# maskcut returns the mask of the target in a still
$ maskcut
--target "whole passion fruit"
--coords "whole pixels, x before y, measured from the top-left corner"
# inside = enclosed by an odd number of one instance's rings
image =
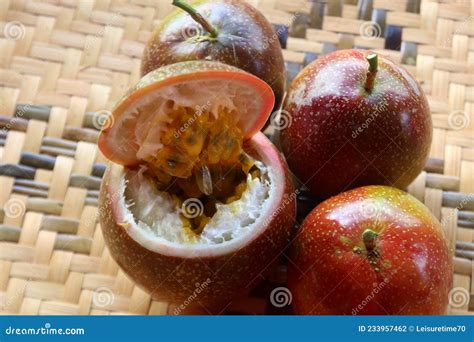
[[[427,100],[421,88],[414,78],[402,67],[384,56],[361,50],[342,50],[325,55],[303,69],[292,83],[286,97],[283,112],[288,123],[281,132],[281,146],[291,169],[299,179],[309,187],[311,191],[322,198],[326,198],[355,187],[372,184],[393,186],[403,189],[411,183],[424,167],[429,153],[432,136],[432,123]]]
[[[293,295],[293,307],[297,314],[348,315],[440,315],[446,313],[453,280],[453,256],[441,224],[422,203],[407,193],[393,187],[381,186],[365,186],[342,193],[321,203],[306,217],[290,249],[290,259],[288,277],[289,287]]]
[[[271,88],[263,81],[244,71],[221,63],[208,61],[192,61],[169,65],[148,73],[124,98],[114,109],[99,138],[99,148],[110,161],[101,189],[100,200],[101,225],[106,243],[113,257],[125,272],[156,299],[177,303],[189,302],[189,298],[199,290],[193,304],[208,307],[219,306],[247,293],[287,245],[295,217],[295,196],[287,167],[283,158],[269,140],[259,131],[265,122],[273,106],[274,98]]]
[[[275,95],[275,108],[279,108],[283,98],[285,83],[285,67],[281,48],[277,34],[272,26],[260,12],[248,3],[238,0],[217,0],[193,1],[189,4],[182,1],[174,0],[173,4],[179,7],[162,20],[147,44],[142,59],[142,75],[159,67],[183,61],[196,60],[212,60],[235,66],[255,75],[270,85]]]

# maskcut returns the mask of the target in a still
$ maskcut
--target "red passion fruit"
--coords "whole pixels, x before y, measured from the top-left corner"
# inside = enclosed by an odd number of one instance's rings
[[[150,72],[140,80],[114,109],[108,125],[102,130],[99,140],[99,148],[111,162],[105,174],[100,196],[101,214],[101,225],[106,243],[113,257],[124,271],[155,298],[174,303],[184,303],[200,284],[204,284],[194,304],[209,307],[223,304],[248,292],[259,277],[278,256],[287,244],[294,221],[296,206],[291,180],[285,161],[269,140],[259,131],[268,117],[274,102],[272,90],[265,82],[242,70],[221,63],[208,61],[191,61],[169,65]]]
[[[294,311],[299,314],[349,315],[364,314],[374,315],[391,314],[402,315],[425,314],[446,314],[453,274],[452,253],[449,248],[441,225],[425,206],[412,196],[398,189],[385,186],[366,186],[342,193],[323,202],[306,217],[290,249],[289,278],[289,287],[293,295]]]
[[[146,46],[142,59],[142,75],[159,67],[183,61],[196,60],[210,60],[217,61],[237,67],[257,76],[271,86],[275,95],[275,108],[279,108],[283,97],[285,85],[285,69],[282,51],[277,34],[265,17],[255,8],[246,2],[239,0],[212,0],[184,2],[175,0],[173,4],[179,7],[162,20],[152,35]]]
[[[299,179],[309,187],[314,194],[326,198],[355,187],[374,184],[394,186],[403,189],[411,183],[424,167],[429,153],[432,137],[432,123],[427,100],[420,86],[405,69],[384,56],[361,50],[340,50],[321,57],[301,71],[290,86],[285,102],[283,114],[287,115],[288,124],[281,132],[281,146],[291,169]]]

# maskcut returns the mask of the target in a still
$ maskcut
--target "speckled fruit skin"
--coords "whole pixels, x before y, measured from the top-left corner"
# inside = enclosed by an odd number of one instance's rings
[[[379,66],[372,92],[368,93],[364,88],[368,67],[366,57],[371,51],[351,50],[342,50],[323,56],[305,68],[292,82],[285,101],[283,113],[289,116],[290,125],[281,131],[281,146],[290,167],[297,177],[310,188],[313,193],[325,198],[355,187],[374,184],[394,186],[403,189],[413,181],[423,168],[427,160],[432,138],[432,123],[426,98],[420,86],[405,69],[385,57],[378,55]]]
[[[445,314],[448,303],[448,293],[452,286],[452,253],[449,249],[441,225],[423,204],[410,195],[398,189],[385,186],[367,186],[352,190],[326,200],[314,209],[305,219],[295,240],[290,249],[289,286],[292,293],[295,312],[301,314],[398,314],[402,315],[425,314]],[[370,264],[366,252],[358,253],[353,249],[358,247],[365,251],[361,233],[368,228],[380,233],[374,242],[378,253],[375,264]]]
[[[285,84],[285,73],[283,57],[277,34],[272,26],[258,10],[245,2],[234,0],[220,0],[216,1],[194,1],[188,2],[218,30],[218,38],[213,41],[206,40],[198,41],[194,38],[196,32],[205,36],[206,32],[185,12],[180,9],[176,9],[163,20],[154,32],[146,46],[142,60],[142,74],[145,74],[161,66],[188,60],[214,60],[235,66],[259,77],[271,86],[275,95],[275,108],[279,108],[283,97]]]
[[[265,218],[262,222],[265,226],[260,235],[254,235],[246,245],[236,250],[214,253],[210,250],[201,250],[199,256],[197,251],[190,250],[188,257],[174,256],[173,248],[163,246],[161,254],[150,250],[140,244],[127,233],[127,222],[117,202],[118,196],[115,196],[124,170],[123,166],[111,163],[105,173],[100,196],[100,222],[105,241],[112,256],[129,277],[156,299],[178,304],[182,304],[189,300],[189,305],[206,307],[210,310],[215,307],[221,307],[236,297],[245,296],[260,279],[287,246],[294,222],[296,207],[293,185],[285,162],[280,153],[260,131],[245,144],[245,150],[271,168],[282,177],[283,183],[272,185],[281,189],[277,193],[279,197],[270,217]],[[196,287],[200,291],[191,302],[189,297],[196,293]],[[203,288],[198,285],[204,283],[208,284]]]

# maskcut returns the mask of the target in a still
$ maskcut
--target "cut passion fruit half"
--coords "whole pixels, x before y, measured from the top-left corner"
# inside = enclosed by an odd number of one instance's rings
[[[210,283],[203,290],[198,304],[207,306],[225,302],[246,293],[286,246],[294,221],[296,200],[286,164],[271,142],[260,131],[273,107],[274,98],[270,87],[258,78],[239,69],[216,62],[194,61],[174,64],[156,70],[146,75],[114,109],[110,120],[99,136],[99,146],[104,155],[112,161],[105,176],[101,191],[101,223],[105,239],[113,257],[132,278],[157,298],[173,302],[183,301],[194,291],[196,283]]]
[[[263,126],[274,103],[274,97],[271,89],[265,82],[246,72],[216,62],[181,62],[147,74],[112,113],[112,117],[101,133],[99,145],[105,156],[114,162],[129,166],[140,164],[146,166],[146,174],[153,178],[157,189],[172,194],[173,200],[181,206],[190,198],[199,198],[204,208],[199,215],[182,215],[183,224],[194,233],[200,233],[215,211],[217,203],[229,203],[240,198],[246,187],[248,174],[257,177],[260,172],[254,161],[241,149],[244,139],[250,137]]]

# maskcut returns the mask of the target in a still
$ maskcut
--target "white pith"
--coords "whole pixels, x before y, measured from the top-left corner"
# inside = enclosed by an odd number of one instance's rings
[[[173,203],[169,194],[158,190],[142,171],[129,171],[127,180],[123,179],[120,191],[121,204],[124,208],[127,221],[136,223],[127,228],[130,235],[137,237],[139,241],[154,241],[163,244],[199,247],[225,244],[232,240],[238,240],[253,230],[254,226],[258,225],[268,211],[271,197],[274,190],[272,186],[273,172],[258,161],[257,166],[261,172],[261,177],[253,178],[249,175],[247,179],[247,187],[240,199],[228,204],[218,204],[216,212],[200,234],[194,234],[184,227],[180,217],[184,209]],[[200,203],[193,199],[194,203]]]

